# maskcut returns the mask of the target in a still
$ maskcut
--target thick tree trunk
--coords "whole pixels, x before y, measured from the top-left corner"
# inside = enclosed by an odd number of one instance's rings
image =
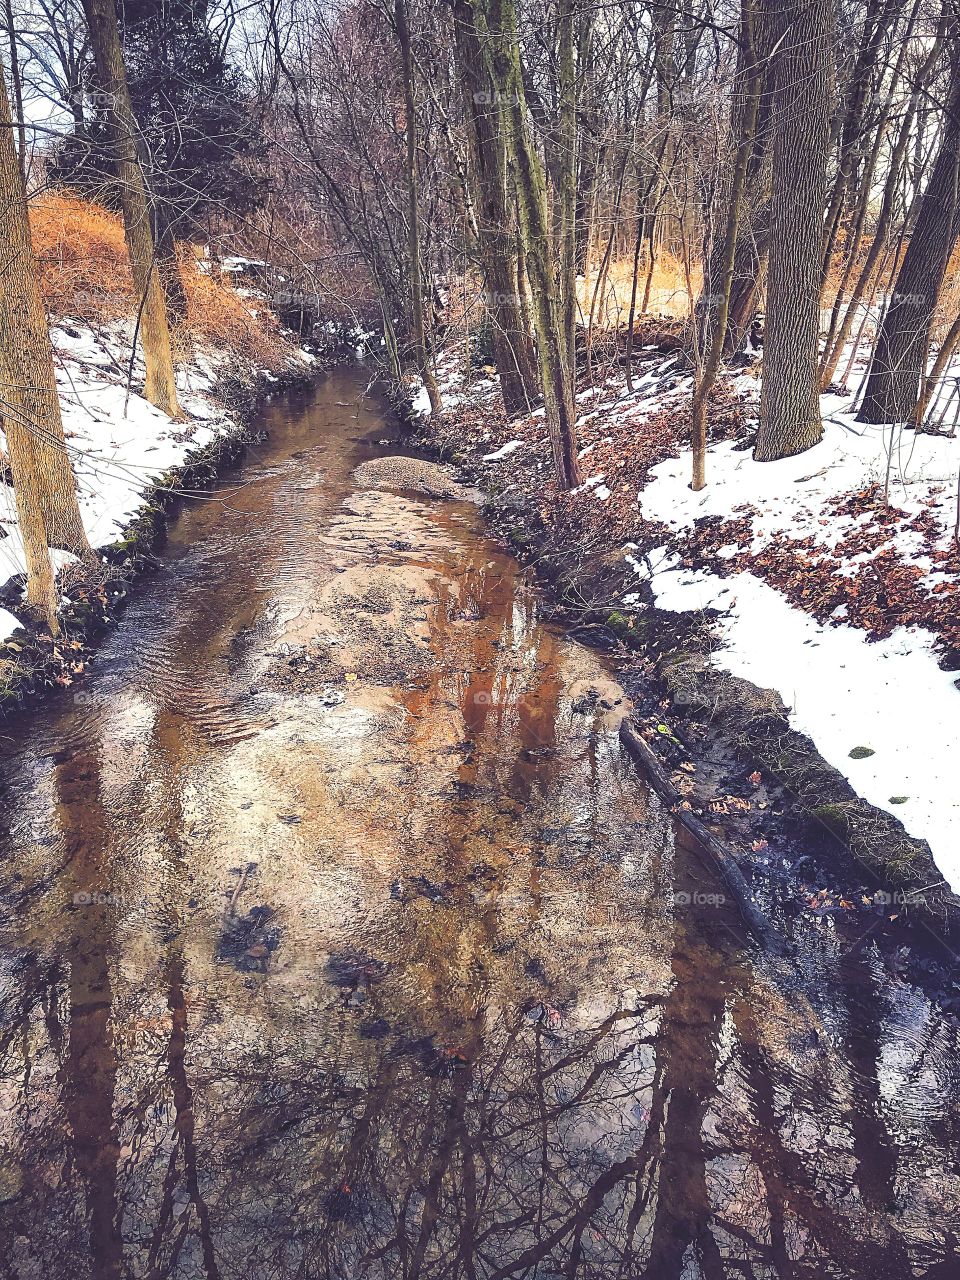
[[[506,152],[502,132],[498,129],[499,111],[484,60],[484,50],[468,0],[454,0],[454,28],[458,70],[464,94],[464,105],[470,143],[471,173],[475,186],[475,205],[478,227],[478,250],[485,283],[487,307],[492,322],[494,349],[504,404],[508,417],[529,412],[538,399],[538,372],[531,330],[524,313],[524,301],[520,285],[515,207],[509,189]]]
[[[518,25],[514,0],[470,0],[479,25],[486,26],[488,63],[508,153],[515,179],[525,264],[530,284],[546,420],[550,434],[557,482],[560,489],[569,489],[579,482],[575,409],[572,374],[567,362],[553,264],[550,258],[545,183],[542,165],[529,134],[517,31]]]
[[[146,367],[145,395],[148,401],[172,417],[180,417],[169,326],[163,288],[157,263],[147,190],[137,151],[137,126],[133,113],[126,79],[114,0],[83,0],[99,82],[110,101],[109,124],[109,147],[117,179],[129,258],[139,309],[138,329]]]
[[[760,423],[754,457],[763,462],[802,452],[822,438],[817,377],[823,224],[827,187],[827,158],[832,90],[833,0],[768,0],[768,12],[775,31],[771,223]]]
[[[960,50],[954,49],[951,91],[945,107],[943,138],[893,290],[892,298],[879,332],[870,373],[858,419],[868,423],[907,422],[912,418],[919,398],[930,344],[930,328],[936,303],[960,228],[958,213],[958,146],[960,142]]]
[[[0,301],[0,397],[21,535],[27,555],[29,603],[46,619],[52,631],[57,632],[54,580],[48,550],[50,546],[70,551],[89,565],[97,560],[84,531],[63,431],[47,320],[40,292],[28,218],[26,192],[14,142],[3,71],[0,65],[0,279],[4,280]]]

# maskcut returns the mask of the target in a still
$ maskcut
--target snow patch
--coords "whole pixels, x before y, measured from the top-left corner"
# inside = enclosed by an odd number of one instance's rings
[[[491,462],[498,461],[508,456],[524,445],[522,440],[512,440],[503,445],[500,449],[482,456],[482,461],[487,462]]]
[[[711,574],[676,567],[676,557],[666,557],[649,577],[660,608],[681,612],[719,609],[718,627],[723,644],[712,656],[717,666],[762,687],[776,689],[790,708],[790,725],[811,737],[821,754],[847,777],[856,791],[873,804],[896,815],[910,834],[928,840],[938,867],[953,889],[960,892],[960,807],[955,776],[957,704],[956,675],[939,669],[930,637],[924,632],[901,628],[886,639],[871,643],[863,632],[849,627],[822,626],[752,574],[740,573],[724,579]],[[849,753],[861,746],[875,754],[852,761]],[[891,804],[891,797],[907,797],[903,803]]]

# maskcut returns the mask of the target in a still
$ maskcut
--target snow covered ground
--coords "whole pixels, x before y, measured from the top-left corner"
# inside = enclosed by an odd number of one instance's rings
[[[892,635],[872,642],[864,630],[843,624],[844,608],[839,606],[832,626],[820,623],[750,571],[721,575],[685,568],[664,548],[635,563],[638,573],[649,577],[659,606],[674,611],[719,610],[720,646],[712,657],[718,667],[778,692],[791,710],[791,725],[811,737],[820,751],[868,801],[897,815],[911,835],[928,839],[938,867],[953,889],[960,891],[960,792],[956,780],[960,696],[956,673],[940,670],[931,632],[920,626],[898,627]],[[811,450],[777,462],[759,464],[729,441],[712,445],[707,460],[708,487],[696,494],[689,487],[690,454],[656,465],[651,482],[637,494],[640,513],[677,531],[689,531],[700,516],[749,517],[754,553],[781,538],[810,539],[828,552],[868,523],[868,514],[837,515],[829,504],[876,483],[889,485],[890,503],[910,516],[922,514],[939,532],[925,539],[899,521],[891,527],[889,541],[843,560],[846,573],[884,549],[923,570],[929,591],[945,579],[921,548],[949,549],[954,535],[960,440],[855,423],[847,399],[824,395],[825,438]],[[733,559],[739,550],[733,545],[715,553]]]
[[[232,358],[225,353],[198,352],[191,363],[178,372],[178,386],[186,421],[176,423],[140,396],[126,390],[131,335],[121,323],[100,331],[63,321],[52,329],[65,435],[77,480],[79,501],[84,524],[94,546],[103,546],[115,540],[143,504],[145,491],[154,479],[218,437],[235,431],[238,425],[215,405],[210,396],[219,368]],[[7,536],[0,538],[0,583],[25,570],[24,550],[18,527],[13,489],[3,484],[0,488],[0,524]],[[0,611],[0,642],[20,624],[9,611]],[[143,370],[138,358],[132,385],[142,385]],[[59,566],[71,557],[54,551],[54,563]]]
[[[939,657],[960,628],[960,576],[955,545],[960,439],[857,423],[851,395],[823,395],[824,439],[811,450],[774,463],[756,463],[741,430],[709,446],[706,489],[690,490],[690,446],[678,443],[675,428],[689,405],[690,382],[672,355],[649,349],[629,394],[620,371],[577,395],[584,480],[571,496],[606,515],[610,532],[637,530],[637,515],[677,540],[644,556],[628,543],[627,560],[651,583],[659,605],[673,611],[717,610],[715,665],[778,692],[791,709],[791,720],[867,800],[897,816],[911,835],[927,839],[945,879],[960,892],[960,799],[956,779],[960,695],[957,672],[940,670]],[[483,463],[508,468],[539,451],[538,463],[550,465],[532,417],[481,434]],[[441,373],[445,406],[460,412],[463,401],[482,406],[495,400],[495,386],[480,378],[466,391],[461,374],[449,363]],[[747,418],[756,417],[760,383],[747,371],[731,387]],[[628,590],[622,605],[641,607],[638,593]],[[912,614],[930,625],[895,625]]]

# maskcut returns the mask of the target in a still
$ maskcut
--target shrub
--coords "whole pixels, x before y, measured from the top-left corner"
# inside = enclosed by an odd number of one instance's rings
[[[104,325],[134,315],[134,294],[120,216],[72,193],[50,190],[31,202],[30,217],[35,249],[39,260],[41,287],[49,314],[55,319],[69,317],[94,325]],[[176,346],[185,354],[193,340],[218,351],[227,351],[242,361],[270,370],[280,369],[289,353],[289,344],[271,311],[241,297],[228,281],[201,272],[195,253],[187,246],[181,247],[180,259],[188,310],[186,332],[175,336]]]

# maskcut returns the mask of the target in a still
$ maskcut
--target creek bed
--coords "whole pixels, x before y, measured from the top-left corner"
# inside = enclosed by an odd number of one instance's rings
[[[737,911],[622,751],[617,730],[629,706],[604,659],[538,620],[538,597],[522,568],[486,537],[472,496],[434,465],[398,455],[395,426],[361,370],[347,367],[264,410],[269,437],[221,487],[182,511],[155,572],[142,584],[88,676],[35,714],[8,722],[0,748],[6,818],[0,854],[0,1242],[4,1277],[318,1277],[324,1280],[771,1277],[951,1277],[959,1200],[956,1030],[910,985],[890,983],[865,946],[851,949],[826,926],[801,946],[795,961],[818,1027],[745,935]]]

